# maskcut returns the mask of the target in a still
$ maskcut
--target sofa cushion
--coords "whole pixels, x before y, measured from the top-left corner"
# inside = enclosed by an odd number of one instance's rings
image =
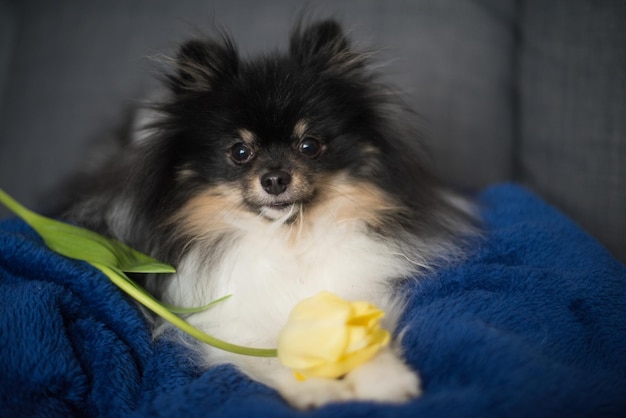
[[[530,0],[524,2],[521,15],[520,64],[520,177],[524,182],[578,221],[583,227],[603,241],[622,261],[626,261],[626,29],[626,3],[619,0],[598,2],[590,0],[568,0],[554,1]]]

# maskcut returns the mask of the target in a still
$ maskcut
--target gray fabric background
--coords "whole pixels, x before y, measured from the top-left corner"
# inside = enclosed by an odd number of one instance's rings
[[[520,145],[517,156],[520,162],[519,178],[579,222],[581,226],[603,240],[613,252],[626,262],[626,1],[536,1],[525,1],[521,14],[523,25],[520,46],[520,96],[519,121]]]
[[[345,23],[355,40],[366,48],[379,50],[379,71],[405,94],[407,101],[423,116],[423,124],[432,132],[428,142],[437,171],[448,181],[463,189],[476,189],[499,181],[521,181],[566,212],[624,261],[626,257],[626,19],[626,1],[558,0],[458,0],[330,1],[178,0],[88,1],[0,0],[0,186],[27,205],[44,211],[58,182],[81,166],[89,143],[116,124],[126,106],[144,97],[154,84],[155,65],[146,57],[161,52],[171,53],[180,41],[215,22],[229,29],[245,55],[286,47],[288,31],[300,11],[308,5],[313,15],[338,18]]]

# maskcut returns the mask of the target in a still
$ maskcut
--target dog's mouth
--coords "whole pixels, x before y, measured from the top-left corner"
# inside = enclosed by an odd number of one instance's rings
[[[260,214],[264,217],[270,220],[274,221],[281,220],[285,222],[288,222],[295,218],[298,212],[297,202],[276,202],[269,204],[265,205],[260,208]]]
[[[315,195],[311,187],[298,186],[293,179],[287,188],[280,193],[269,193],[265,190],[260,190],[258,186],[254,185],[244,194],[243,199],[249,209],[269,221],[277,221],[281,223],[291,223],[301,214],[304,208],[311,202]]]
[[[269,209],[276,210],[280,211],[288,209],[295,205],[297,203],[289,202],[276,202],[278,203],[274,203],[264,206],[264,207]]]
[[[304,202],[298,201],[281,201],[277,202],[270,202],[257,206],[254,210],[262,217],[270,221],[276,221],[282,223],[292,223],[301,211]]]

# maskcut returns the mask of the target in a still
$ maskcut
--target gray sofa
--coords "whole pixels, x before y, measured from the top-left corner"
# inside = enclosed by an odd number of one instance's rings
[[[380,50],[379,59],[384,77],[405,93],[407,100],[422,117],[431,134],[427,141],[436,169],[449,183],[466,190],[476,190],[494,183],[513,181],[522,183],[564,212],[602,242],[621,260],[626,262],[626,2],[622,0],[458,0],[330,1],[176,0],[92,1],[70,0],[0,0],[0,186],[25,204],[45,212],[59,182],[82,166],[89,142],[114,126],[127,106],[143,98],[154,84],[154,65],[147,57],[158,52],[171,52],[178,42],[215,22],[229,29],[245,55],[286,46],[288,30],[306,4],[314,16],[339,18],[351,31],[354,39],[367,48]]]

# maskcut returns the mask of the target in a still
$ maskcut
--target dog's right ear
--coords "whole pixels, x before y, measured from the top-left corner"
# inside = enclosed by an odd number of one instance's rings
[[[341,26],[337,21],[330,19],[307,25],[304,19],[297,23],[292,32],[290,42],[290,54],[300,63],[317,69],[321,71],[331,70],[340,73],[350,73],[361,70],[366,62],[368,55],[354,51],[348,38],[344,33]]]
[[[210,40],[190,40],[182,45],[174,62],[176,69],[176,73],[168,76],[170,88],[176,93],[211,91],[218,84],[236,75],[239,67],[239,59],[237,51],[233,43],[226,35],[222,35],[221,42]]]

